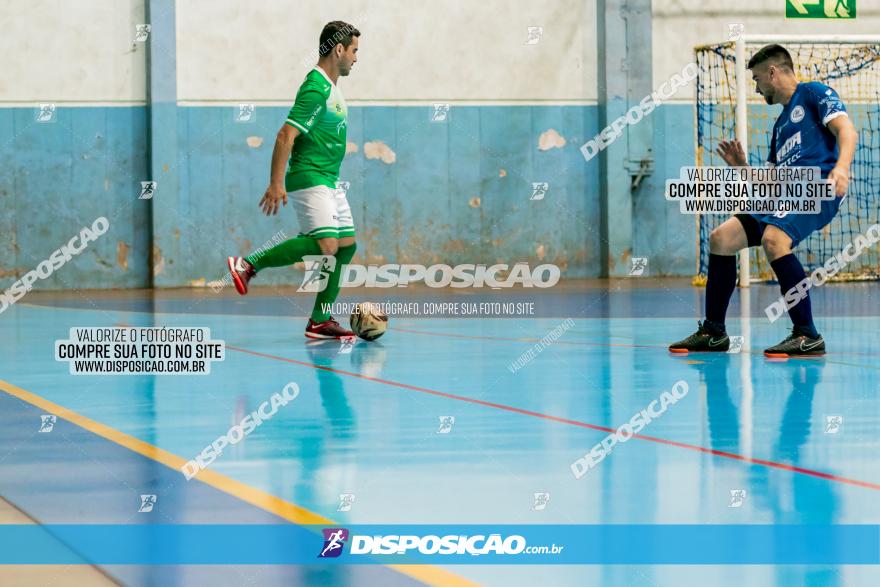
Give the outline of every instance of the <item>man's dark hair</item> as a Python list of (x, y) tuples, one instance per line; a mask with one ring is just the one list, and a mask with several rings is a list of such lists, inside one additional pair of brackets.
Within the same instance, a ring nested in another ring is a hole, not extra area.
[(341, 44), (346, 48), (350, 46), (353, 37), (360, 37), (360, 32), (352, 25), (342, 21), (333, 21), (326, 24), (321, 33), (319, 41), (319, 56), (325, 56), (330, 54), (337, 44)]
[(778, 67), (783, 66), (789, 70), (794, 72), (794, 65), (790, 54), (783, 46), (776, 44), (772, 44), (763, 47), (756, 53), (752, 56), (747, 65), (747, 69), (752, 69), (756, 66), (762, 63), (767, 62)]

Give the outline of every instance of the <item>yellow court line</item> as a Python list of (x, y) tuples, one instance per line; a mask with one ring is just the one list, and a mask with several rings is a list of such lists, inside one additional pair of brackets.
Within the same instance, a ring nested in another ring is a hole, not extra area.
[[(0, 379), (0, 390), (5, 392), (27, 403), (42, 409), (123, 447), (153, 460), (179, 472), (181, 468), (187, 461), (181, 457), (82, 415), (8, 382)], [(298, 525), (340, 526), (337, 522), (212, 470), (204, 469), (197, 474), (197, 479), (217, 489)], [(429, 565), (410, 565), (390, 564), (384, 566), (432, 586), (475, 587), (476, 583), (435, 566)]]

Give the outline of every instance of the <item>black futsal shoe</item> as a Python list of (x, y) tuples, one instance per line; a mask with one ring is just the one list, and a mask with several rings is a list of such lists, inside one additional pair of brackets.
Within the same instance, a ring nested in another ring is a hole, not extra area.
[(718, 334), (709, 331), (703, 322), (698, 322), (698, 328), (697, 332), (684, 339), (669, 346), (669, 351), (673, 353), (679, 353), (684, 354), (692, 352), (726, 352), (729, 350), (730, 342), (729, 336), (725, 333)]
[(764, 356), (771, 358), (783, 358), (803, 356), (823, 356), (826, 352), (825, 343), (820, 334), (815, 339), (800, 332), (795, 327), (789, 336), (776, 345), (765, 349)]

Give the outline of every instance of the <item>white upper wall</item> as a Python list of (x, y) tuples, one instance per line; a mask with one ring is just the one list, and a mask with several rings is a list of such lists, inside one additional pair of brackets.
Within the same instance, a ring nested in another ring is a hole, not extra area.
[[(291, 101), (304, 75), (316, 63), (319, 33), (325, 23), (334, 19), (348, 21), (360, 30), (358, 61), (342, 89), (349, 101), (457, 101), (502, 100), (527, 101), (596, 100), (595, 0), (484, 0), (438, 0), (431, 2), (409, 2), (402, 0), (338, 0), (330, 3), (324, 0), (258, 0), (177, 0), (178, 97), (182, 101)], [(543, 36), (537, 44), (526, 45), (528, 26), (543, 26)]]
[[(350, 21), (362, 30), (360, 60), (343, 89), (351, 102), (464, 101), (596, 101), (596, 0), (508, 1), (438, 0), (428, 3), (399, 0), (339, 0), (333, 3), (315, 0), (177, 0), (178, 97), (191, 102), (234, 101), (290, 102), (304, 74), (316, 60), (318, 35), (324, 23), (335, 18)], [(0, 102), (144, 102), (146, 44), (133, 45), (135, 24), (144, 23), (144, 0), (1, 0), (0, 20), (5, 26), (0, 41), (0, 53), (6, 57), (0, 72)], [(858, 18), (853, 21), (785, 19), (783, 0), (702, 0), (699, 4), (682, 0), (653, 0), (653, 88), (657, 86), (693, 59), (693, 46), (725, 40), (729, 23), (744, 22), (747, 33), (820, 34), (873, 34), (880, 30), (880, 1), (858, 0)], [(526, 45), (528, 26), (543, 26), (543, 36), (537, 44)], [(678, 99), (692, 100), (691, 86), (679, 92)]]
[[(785, 0), (702, 0), (698, 2), (687, 2), (683, 0), (653, 0), (653, 63), (654, 77), (653, 84), (655, 88), (694, 60), (694, 47), (698, 45), (725, 42), (728, 32), (728, 23), (744, 23), (746, 34), (795, 34), (799, 35), (820, 34), (880, 34), (880, 0), (857, 0), (857, 18), (853, 20), (813, 19), (785, 19)], [(693, 101), (693, 83), (678, 92), (676, 99)]]
[(140, 44), (133, 50), (135, 24), (144, 23), (144, 0), (1, 0), (0, 5), (0, 20), (3, 24), (3, 33), (0, 37), (0, 53), (3, 57), (3, 64), (0, 68), (0, 102), (143, 102), (145, 98), (145, 45)]

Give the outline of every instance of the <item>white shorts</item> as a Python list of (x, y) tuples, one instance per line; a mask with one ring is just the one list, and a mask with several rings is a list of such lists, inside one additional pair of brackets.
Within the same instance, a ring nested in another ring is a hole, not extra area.
[(287, 193), (297, 213), (300, 231), (299, 236), (307, 236), (318, 239), (323, 238), (339, 238), (356, 236), (351, 211), (346, 196), (345, 190), (332, 188), (323, 185), (319, 185)]

